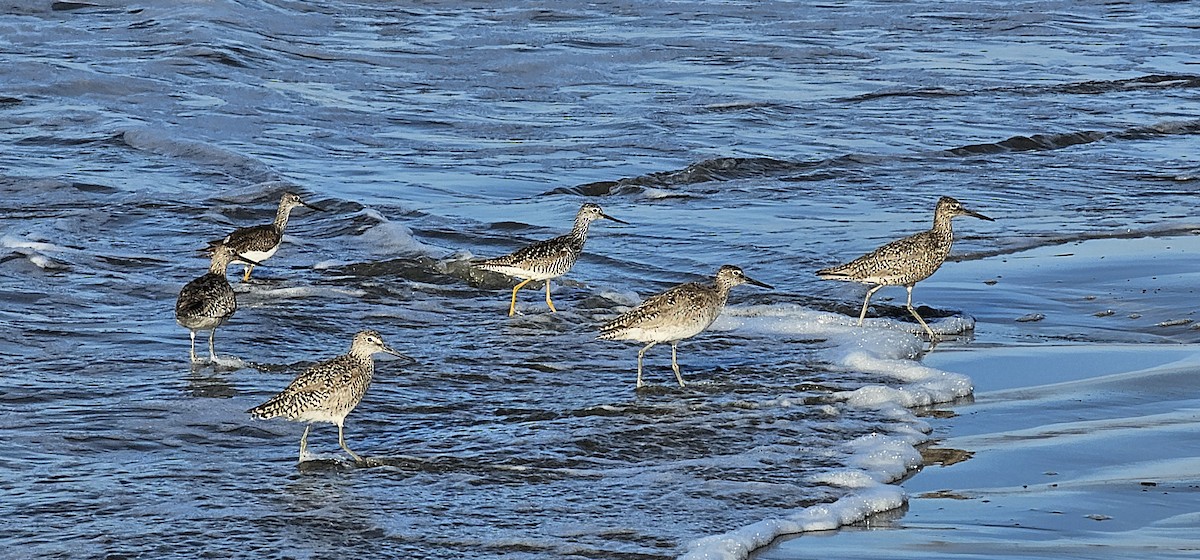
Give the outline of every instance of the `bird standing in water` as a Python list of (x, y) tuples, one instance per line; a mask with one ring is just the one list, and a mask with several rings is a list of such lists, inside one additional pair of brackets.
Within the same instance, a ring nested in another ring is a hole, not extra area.
[(226, 277), (227, 266), (234, 260), (257, 264), (256, 262), (236, 253), (229, 246), (218, 246), (214, 250), (208, 272), (186, 284), (182, 289), (178, 297), (175, 309), (176, 321), (182, 326), (189, 329), (191, 342), (190, 353), (192, 362), (198, 362), (194, 347), (196, 330), (210, 330), (209, 344), (210, 359), (214, 364), (217, 360), (214, 347), (215, 330), (229, 319), (237, 309), (237, 304), (235, 294)]
[(249, 259), (236, 259), (245, 265), (243, 281), (248, 281), (254, 266), (273, 256), (280, 246), (292, 209), (303, 206), (320, 211), (321, 209), (304, 202), (294, 193), (287, 192), (282, 195), (274, 223), (241, 228), (237, 229), (222, 239), (209, 242), (208, 251), (218, 246), (226, 246), (232, 248), (234, 252)]
[(862, 326), (872, 294), (884, 286), (904, 285), (907, 290), (907, 309), (924, 328), (932, 341), (936, 341), (936, 335), (912, 305), (912, 291), (916, 283), (929, 277), (941, 266), (949, 254), (953, 243), (952, 218), (959, 216), (969, 216), (989, 221), (994, 219), (963, 207), (959, 201), (946, 195), (938, 200), (934, 215), (934, 224), (932, 229), (890, 242), (846, 264), (819, 270), (816, 274), (822, 278), (857, 282), (874, 285), (867, 291), (857, 325)]
[(770, 289), (771, 286), (748, 277), (739, 267), (726, 265), (719, 269), (713, 283), (685, 283), (648, 298), (636, 307), (604, 325), (598, 338), (604, 340), (631, 340), (648, 343), (639, 351), (636, 387), (642, 388), (643, 356), (648, 349), (660, 342), (670, 342), (672, 346), (672, 368), (680, 386), (685, 386), (677, 361), (677, 345), (682, 340), (697, 335), (713, 323), (723, 310), (732, 287), (747, 283)]
[(551, 239), (534, 243), (507, 255), (477, 262), (473, 265), (482, 269), (524, 279), (513, 288), (508, 316), (514, 316), (517, 292), (531, 281), (545, 280), (546, 301), (551, 311), (556, 312), (550, 296), (550, 280), (563, 275), (570, 270), (583, 250), (590, 224), (597, 219), (606, 219), (623, 224), (627, 223), (605, 214), (599, 205), (592, 203), (584, 203), (576, 215), (573, 229), (567, 234)]
[(307, 448), (307, 439), (312, 422), (327, 422), (338, 426), (339, 446), (358, 462), (364, 460), (346, 445), (344, 437), (344, 419), (361, 401), (372, 379), (374, 371), (373, 354), (379, 352), (403, 356), (383, 342), (381, 335), (375, 330), (363, 330), (355, 335), (348, 353), (312, 366), (297, 376), (287, 388), (264, 403), (247, 411), (254, 417), (264, 419), (280, 417), (293, 421), (308, 422), (300, 443), (300, 460), (303, 461)]

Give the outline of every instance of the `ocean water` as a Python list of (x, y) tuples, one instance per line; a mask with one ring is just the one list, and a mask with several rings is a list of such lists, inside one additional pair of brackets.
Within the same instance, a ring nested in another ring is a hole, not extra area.
[[(0, 557), (446, 558), (741, 558), (782, 533), (838, 526), (904, 503), (891, 481), (913, 473), (932, 421), (923, 406), (970, 398), (971, 379), (923, 365), (919, 326), (906, 318), (899, 288), (880, 291), (867, 329), (853, 327), (864, 287), (816, 279), (812, 272), (928, 226), (936, 197), (948, 194), (998, 221), (958, 219), (954, 260), (980, 262), (1083, 239), (1185, 236), (1200, 228), (1193, 208), (1200, 181), (1200, 9), (1187, 2), (563, 2), (542, 6), (468, 2), (4, 2), (0, 14), (0, 527)], [(338, 453), (334, 427), (317, 425), (308, 443), (320, 459), (296, 465), (300, 424), (253, 420), (244, 412), (284, 387), (303, 367), (342, 352), (361, 328), (374, 328), (415, 363), (380, 357), (374, 384), (347, 422), (347, 441), (380, 466), (357, 468)], [(282, 249), (246, 283), (235, 282), (240, 309), (215, 337), (220, 364), (189, 364), (187, 332), (172, 319), (177, 290), (208, 267), (198, 249), (236, 227), (268, 222), (288, 189), (325, 211), (295, 210)], [(679, 346), (687, 388), (676, 387), (663, 346), (647, 353), (646, 390), (634, 392), (636, 344), (595, 340), (598, 325), (657, 290), (711, 276), (721, 264), (735, 264), (776, 289), (738, 288), (713, 329)], [(537, 287), (521, 292), (516, 318), (505, 316), (512, 280), (470, 268), (470, 258), (500, 255), (567, 230), (578, 206), (590, 200), (631, 225), (595, 223), (583, 259), (553, 287), (558, 313), (549, 313)], [(1055, 303), (1053, 296), (1025, 294), (989, 299), (984, 275), (916, 289), (915, 298), (951, 348), (970, 348), (978, 319), (1033, 317)], [(1069, 332), (1039, 332), (1036, 321), (1011, 323), (991, 339), (1174, 343), (1200, 340), (1178, 307), (1145, 308), (1114, 330), (1097, 319)], [(1117, 266), (1096, 276), (1113, 287), (1134, 270)], [(1047, 285), (1048, 293), (1073, 293), (1079, 286)]]

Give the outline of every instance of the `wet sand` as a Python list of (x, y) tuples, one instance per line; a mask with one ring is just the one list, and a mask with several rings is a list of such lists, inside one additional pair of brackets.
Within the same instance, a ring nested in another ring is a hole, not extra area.
[(941, 346), (923, 359), (930, 366), (971, 376), (975, 385), (974, 401), (935, 407), (950, 418), (932, 420), (933, 440), (923, 452), (927, 466), (901, 484), (910, 499), (907, 506), (840, 530), (785, 537), (751, 556), (757, 560), (792, 560), (802, 558), (1200, 558), (1200, 353), (1193, 319), (1200, 243), (1193, 235), (1155, 238), (1092, 240), (948, 265), (922, 289), (922, 297), (964, 301), (979, 320), (973, 343)]

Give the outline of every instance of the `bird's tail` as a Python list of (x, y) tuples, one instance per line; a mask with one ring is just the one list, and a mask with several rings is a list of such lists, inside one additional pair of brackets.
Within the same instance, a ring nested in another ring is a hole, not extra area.
[(268, 419), (277, 417), (283, 415), (283, 411), (282, 400), (277, 397), (274, 397), (266, 402), (247, 411), (251, 416), (261, 419)]
[(815, 274), (819, 277), (825, 279), (832, 279), (836, 280), (843, 279), (849, 279), (852, 275), (848, 265), (840, 265), (818, 270)]
[(211, 256), (215, 251), (215, 249), (223, 244), (224, 239), (218, 239), (216, 240), (208, 241), (206, 247), (200, 248), (196, 250), (196, 252), (202, 254)]

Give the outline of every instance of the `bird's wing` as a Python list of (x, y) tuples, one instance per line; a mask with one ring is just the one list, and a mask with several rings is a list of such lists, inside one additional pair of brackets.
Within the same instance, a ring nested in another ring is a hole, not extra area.
[(273, 223), (237, 229), (221, 240), (212, 243), (215, 244), (222, 244), (231, 248), (236, 252), (243, 253), (249, 251), (267, 251), (279, 243), (281, 234)]
[(556, 262), (561, 259), (572, 257), (572, 247), (564, 235), (552, 239), (536, 242), (521, 248), (510, 254), (479, 262), (480, 265), (494, 265), (503, 266), (526, 265), (541, 262)]
[(701, 288), (707, 287), (696, 283), (689, 283), (676, 286), (663, 292), (649, 297), (636, 307), (606, 324), (601, 328), (601, 332), (610, 332), (633, 327), (647, 329), (653, 329), (660, 326), (678, 324), (681, 320), (694, 314), (694, 310), (704, 307), (705, 303)]
[(301, 393), (321, 393), (329, 391), (345, 373), (351, 369), (350, 356), (344, 355), (318, 363), (310, 367), (296, 377), (283, 392), (292, 394)]

